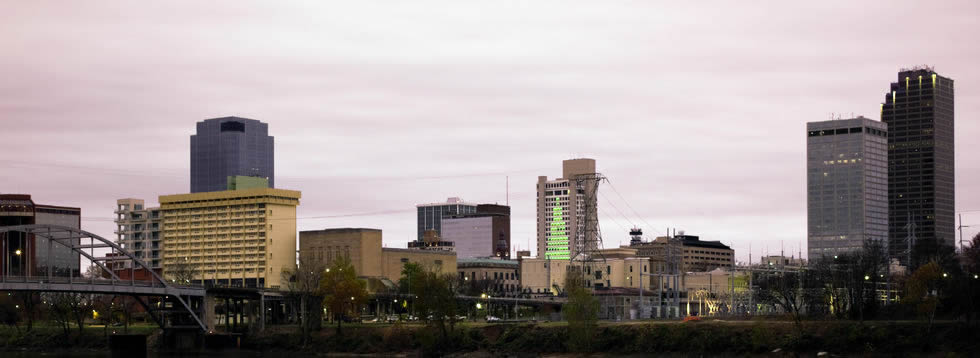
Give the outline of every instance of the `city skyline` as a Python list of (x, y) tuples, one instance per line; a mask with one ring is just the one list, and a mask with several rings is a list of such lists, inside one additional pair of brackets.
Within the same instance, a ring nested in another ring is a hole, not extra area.
[[(968, 45), (979, 28), (967, 14), (977, 14), (978, 4), (960, 1), (942, 6), (869, 6), (866, 11), (839, 12), (833, 4), (794, 5), (774, 3), (770, 13), (753, 14), (733, 3), (706, 10), (683, 4), (643, 9), (606, 4), (598, 11), (528, 3), (522, 11), (488, 9), (481, 14), (444, 2), (442, 17), (406, 5), (356, 5), (343, 15), (321, 8), (232, 9), (218, 4), (169, 9), (116, 5), (132, 17), (110, 19), (104, 4), (47, 6), (34, 4), (3, 5), (0, 30), (20, 35), (0, 38), (3, 57), (0, 109), (6, 150), (0, 153), (0, 192), (30, 194), (39, 202), (83, 208), (82, 229), (111, 238), (116, 198), (143, 198), (154, 207), (159, 195), (186, 193), (189, 183), (188, 138), (198, 120), (235, 115), (264, 121), (276, 137), (277, 186), (304, 191), (298, 230), (350, 227), (382, 228), (387, 247), (402, 247), (416, 236), (415, 205), (459, 195), (473, 202), (511, 205), (513, 249), (535, 246), (534, 182), (537, 175), (557, 173), (562, 159), (593, 157), (613, 185), (600, 187), (600, 223), (606, 248), (629, 243), (628, 229), (636, 224), (651, 238), (669, 227), (734, 246), (738, 260), (746, 260), (749, 243), (757, 256), (767, 244), (770, 253), (806, 251), (805, 122), (827, 120), (831, 111), (877, 119), (883, 90), (901, 68), (926, 63), (956, 81), (956, 212), (980, 209), (980, 163), (972, 157), (969, 138), (979, 135), (978, 49)], [(918, 17), (927, 12), (937, 26), (900, 29), (898, 19)], [(232, 19), (252, 27), (222, 26), (214, 17)], [(980, 223), (980, 213), (964, 215), (966, 224)], [(391, 24), (377, 28), (358, 23), (370, 20)], [(248, 44), (229, 41), (249, 37)]]

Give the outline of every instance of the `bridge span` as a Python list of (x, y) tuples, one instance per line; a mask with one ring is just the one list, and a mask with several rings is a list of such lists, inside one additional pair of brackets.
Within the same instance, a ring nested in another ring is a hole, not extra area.
[[(206, 288), (199, 286), (178, 285), (174, 282), (168, 282), (139, 258), (112, 241), (86, 231), (58, 225), (18, 225), (14, 226), (0, 226), (0, 252), (6, 267), (0, 269), (0, 291), (19, 291), (127, 295), (134, 298), (162, 328), (192, 328), (207, 331), (208, 327), (204, 320)], [(84, 278), (58, 274), (52, 267), (36, 267), (31, 265), (32, 255), (48, 255), (47, 262), (51, 262), (51, 247), (56, 245), (68, 248), (101, 269), (102, 278)], [(37, 253), (34, 248), (37, 241), (47, 240), (47, 253)], [(135, 280), (134, 270), (144, 270), (150, 275), (150, 280)], [(17, 250), (12, 252), (12, 233), (19, 233)], [(125, 270), (130, 270), (129, 279), (123, 279), (118, 275)], [(149, 297), (159, 299), (155, 304), (150, 304)], [(96, 249), (109, 252), (95, 253)], [(20, 275), (9, 275), (15, 271)]]

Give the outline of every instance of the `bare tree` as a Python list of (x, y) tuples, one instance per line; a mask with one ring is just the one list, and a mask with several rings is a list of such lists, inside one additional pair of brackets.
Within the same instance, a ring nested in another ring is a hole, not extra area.
[(778, 271), (761, 273), (755, 281), (759, 289), (757, 293), (758, 301), (766, 303), (778, 308), (793, 318), (798, 334), (802, 336), (803, 332), (802, 319), (808, 308), (813, 302), (823, 299), (823, 289), (812, 289), (813, 282), (808, 282), (808, 269), (799, 271)]
[(322, 302), (320, 291), (320, 283), (326, 271), (326, 267), (321, 261), (308, 257), (301, 256), (296, 271), (283, 271), (283, 280), (290, 295), (299, 300), (300, 304), (300, 328), (302, 336), (302, 342), (304, 346), (310, 341), (312, 331), (320, 327)]
[(85, 300), (82, 294), (74, 293), (56, 293), (49, 296), (50, 311), (52, 318), (61, 326), (66, 337), (70, 336), (71, 327), (71, 323), (76, 323), (80, 333), (83, 327), (86, 306)]
[(172, 264), (166, 266), (165, 273), (172, 283), (181, 284), (190, 284), (192, 280), (196, 279), (199, 273), (199, 266), (189, 261), (185, 256), (183, 259), (178, 259)]
[(18, 305), (23, 311), (23, 315), (27, 322), (27, 331), (31, 331), (33, 328), (33, 324), (36, 316), (38, 315), (41, 303), (41, 299), (38, 293), (32, 292), (16, 292), (13, 297), (14, 297)]
[(92, 311), (93, 319), (103, 325), (103, 335), (106, 339), (108, 335), (108, 328), (113, 322), (113, 313), (115, 296), (99, 295), (91, 298), (89, 305)]
[(128, 328), (131, 323), (133, 315), (136, 311), (139, 305), (139, 298), (135, 296), (118, 296), (114, 308), (121, 316), (121, 321), (124, 326), (124, 332), (128, 333)]

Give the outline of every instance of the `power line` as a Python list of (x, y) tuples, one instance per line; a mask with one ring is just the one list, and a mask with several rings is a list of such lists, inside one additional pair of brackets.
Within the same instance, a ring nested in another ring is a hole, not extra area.
[[(334, 218), (354, 217), (371, 216), (378, 216), (403, 213), (415, 212), (415, 209), (405, 209), (401, 210), (389, 210), (368, 212), (341, 214), (325, 215), (301, 217), (291, 218), (293, 217), (275, 218), (266, 218), (266, 221), (273, 220), (310, 220)], [(112, 218), (98, 217), (82, 217), (81, 220), (86, 221), (113, 222), (116, 220)]]
[(635, 226), (635, 222), (634, 224), (620, 209), (607, 198), (604, 194), (600, 193), (600, 196), (622, 216), (630, 225)]
[[(645, 220), (629, 203), (618, 191), (615, 187), (612, 182), (607, 179), (607, 182), (613, 190), (627, 206), (639, 220), (648, 226), (652, 230), (656, 227), (652, 225)], [(669, 237), (669, 232), (665, 234)]]

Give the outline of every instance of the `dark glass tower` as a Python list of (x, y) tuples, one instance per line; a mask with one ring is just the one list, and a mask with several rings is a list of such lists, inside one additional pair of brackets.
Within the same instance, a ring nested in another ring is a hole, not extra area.
[(218, 191), (226, 190), (228, 176), (249, 176), (267, 178), (270, 187), (274, 187), (274, 137), (268, 135), (268, 124), (256, 120), (236, 117), (224, 117), (205, 120), (197, 123), (197, 133), (191, 136), (191, 193)]
[(909, 257), (909, 229), (914, 228), (915, 241), (935, 241), (941, 244), (955, 245), (954, 228), (954, 85), (953, 80), (939, 75), (931, 68), (920, 67), (900, 71), (897, 82), (892, 83), (881, 108), (881, 120), (888, 124), (889, 224), (889, 253), (906, 265)]

